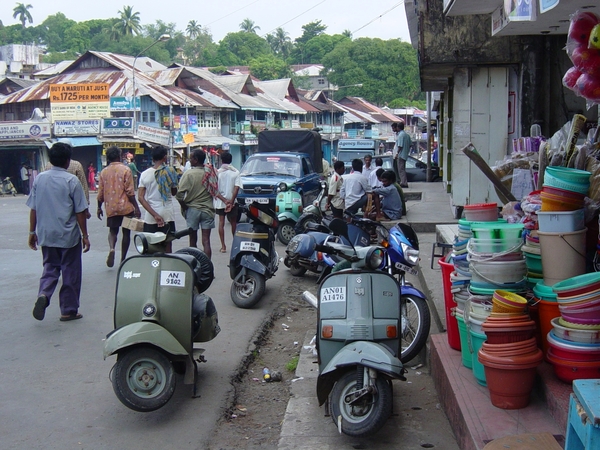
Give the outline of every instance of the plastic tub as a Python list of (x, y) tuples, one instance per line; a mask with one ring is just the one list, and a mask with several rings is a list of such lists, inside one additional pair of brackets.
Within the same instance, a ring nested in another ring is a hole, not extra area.
[(559, 317), (551, 319), (551, 326), (553, 327), (554, 335), (559, 338), (569, 341), (580, 343), (600, 344), (600, 330), (583, 330), (566, 327), (560, 324)]
[(585, 362), (556, 357), (552, 348), (549, 348), (547, 356), (547, 360), (552, 364), (556, 377), (563, 382), (571, 384), (575, 379), (593, 379), (600, 378), (600, 361), (595, 361)]
[(474, 238), (479, 239), (505, 239), (509, 240), (520, 239), (524, 228), (524, 225), (520, 223), (508, 223), (491, 222), (487, 223), (473, 224), (471, 230)]
[(543, 274), (543, 268), (541, 254), (535, 254), (527, 252), (523, 252), (524, 257), (525, 255), (526, 266), (529, 271), (538, 274)]
[(527, 270), (526, 261), (522, 259), (518, 261), (471, 261), (470, 266), (470, 271), (472, 275), (472, 282), (481, 283), (488, 283), (501, 286), (506, 283), (517, 283), (522, 282), (525, 277)]
[(588, 308), (577, 309), (571, 308), (566, 307), (562, 305), (559, 305), (559, 309), (562, 317), (566, 320), (570, 322), (582, 324), (587, 324), (596, 325), (600, 324), (600, 306), (595, 306)]
[(471, 348), (472, 346), (470, 334), (467, 329), (467, 326), (464, 320), (463, 313), (460, 309), (455, 312), (458, 325), (461, 347), (461, 351), (462, 363), (464, 367), (471, 369), (472, 367), (472, 353)]
[(572, 191), (562, 189), (545, 185), (547, 186), (543, 186), (542, 191), (546, 194), (550, 194), (555, 196), (573, 200), (578, 201), (584, 201), (585, 195)]
[(552, 285), (569, 278), (586, 273), (586, 265), (585, 248), (587, 227), (582, 230), (562, 233), (538, 231), (542, 253), (542, 262), (544, 278), (544, 282), (548, 285)]
[(553, 291), (553, 286), (549, 286), (542, 282), (536, 285), (533, 289), (534, 295), (537, 299), (552, 302), (556, 302), (557, 298), (557, 294)]
[[(544, 184), (549, 186), (571, 191), (587, 195), (590, 185), (589, 181), (586, 183), (577, 183), (564, 180), (553, 175), (546, 170), (544, 177)], [(544, 194), (543, 191), (540, 195)]]
[(550, 195), (551, 194), (544, 194), (543, 191), (540, 195), (541, 201), (541, 211), (570, 211), (580, 209), (584, 207), (584, 202)]
[(471, 238), (468, 244), (467, 248), (470, 254), (485, 254), (490, 256), (488, 257), (493, 257), (497, 254), (502, 253), (508, 253), (520, 251), (523, 244), (522, 238), (506, 239), (493, 239)]
[(585, 274), (577, 276), (571, 277), (557, 283), (552, 286), (552, 291), (561, 296), (572, 296), (586, 294), (586, 293), (600, 289), (600, 272), (594, 272)]
[(567, 232), (578, 231), (585, 228), (584, 213), (584, 208), (572, 211), (538, 211), (537, 213), (539, 228), (543, 232)]
[(548, 343), (556, 357), (569, 359), (576, 361), (600, 361), (600, 344), (578, 343), (570, 341), (557, 337), (553, 329), (547, 334)]
[(497, 221), (498, 217), (498, 207), (496, 203), (487, 203), (485, 204), (473, 204), (464, 206), (464, 212), (466, 220), (471, 222), (476, 221), (482, 222), (493, 221)]
[(580, 170), (573, 168), (564, 167), (558, 166), (547, 166), (545, 171), (545, 175), (549, 174), (552, 176), (564, 181), (577, 184), (589, 184), (590, 182), (591, 173), (587, 171)]

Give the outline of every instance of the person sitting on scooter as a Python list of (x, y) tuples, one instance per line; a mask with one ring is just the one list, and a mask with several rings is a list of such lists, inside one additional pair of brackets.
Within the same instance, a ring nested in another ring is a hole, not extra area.
[(334, 171), (329, 180), (328, 194), (326, 206), (326, 209), (331, 209), (334, 218), (343, 218), (344, 203), (344, 199), (340, 197), (340, 193), (343, 182), (342, 176), (345, 172), (345, 166), (343, 161), (336, 161), (334, 164)]
[(359, 208), (364, 208), (368, 200), (367, 195), (372, 189), (367, 180), (362, 174), (363, 162), (359, 159), (354, 159), (352, 162), (352, 166), (353, 172), (344, 176), (344, 181), (340, 193), (340, 197), (344, 199), (347, 212), (353, 215), (356, 214)]
[[(394, 184), (396, 180), (396, 177), (393, 171), (389, 170), (383, 173), (380, 177), (383, 185), (383, 187), (373, 189), (375, 203), (377, 214), (376, 220), (382, 220), (386, 219), (397, 220), (402, 217), (403, 205), (399, 194)], [(380, 201), (380, 196), (384, 198)]]

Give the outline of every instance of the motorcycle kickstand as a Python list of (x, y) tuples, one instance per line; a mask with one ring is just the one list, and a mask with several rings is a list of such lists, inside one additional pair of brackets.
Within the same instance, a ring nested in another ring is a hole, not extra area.
[(194, 374), (194, 382), (193, 387), (192, 398), (196, 398), (200, 397), (197, 392), (198, 372), (198, 366), (196, 360), (193, 360)]

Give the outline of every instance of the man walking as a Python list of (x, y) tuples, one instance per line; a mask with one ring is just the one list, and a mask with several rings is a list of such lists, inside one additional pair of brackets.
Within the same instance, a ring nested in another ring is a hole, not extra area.
[[(108, 267), (113, 267), (115, 258), (115, 249), (119, 231), (125, 216), (139, 218), (141, 215), (138, 204), (135, 198), (135, 193), (133, 185), (133, 177), (129, 168), (121, 162), (121, 148), (112, 145), (106, 150), (106, 155), (109, 165), (100, 172), (99, 179), (99, 187), (97, 197), (98, 206), (97, 213), (98, 219), (102, 220), (103, 213), (102, 208), (103, 202), (105, 206), (107, 219), (109, 252), (106, 262)], [(130, 229), (122, 228), (123, 235), (121, 246), (121, 263), (126, 257), (130, 243)]]
[(406, 163), (412, 143), (410, 136), (404, 130), (405, 124), (402, 122), (398, 124), (397, 123), (395, 131), (399, 132), (396, 139), (396, 144), (394, 148), (394, 157), (397, 162), (399, 180), (401, 188), (408, 188), (408, 184), (406, 172)]
[(216, 213), (219, 217), (219, 235), (221, 243), (220, 253), (226, 253), (225, 234), (225, 216), (231, 225), (232, 236), (235, 235), (237, 225), (238, 209), (236, 198), (240, 188), (242, 187), (240, 173), (236, 168), (231, 165), (232, 159), (231, 153), (227, 152), (221, 155), (222, 164), (218, 171), (218, 193), (228, 201), (224, 201), (219, 198), (215, 197), (214, 202)]
[(356, 214), (359, 208), (365, 208), (368, 198), (367, 194), (372, 191), (367, 179), (362, 174), (363, 163), (361, 159), (354, 159), (352, 162), (352, 166), (353, 172), (345, 176), (340, 192), (340, 197), (344, 199), (346, 211), (351, 214)]
[(90, 242), (87, 230), (86, 215), (88, 207), (81, 184), (75, 176), (67, 172), (72, 152), (71, 145), (59, 142), (54, 144), (48, 153), (53, 166), (51, 170), (41, 173), (34, 181), (31, 193), (26, 203), (30, 210), (28, 246), (33, 250), (37, 250), (37, 245), (41, 246), (43, 259), (43, 270), (39, 285), (38, 295), (33, 311), (34, 319), (42, 320), (62, 273), (62, 285), (59, 292), (59, 304), (61, 311), (60, 321), (69, 321), (83, 318), (79, 312), (82, 275), (82, 265), (81, 254), (90, 250)]
[(331, 209), (334, 218), (343, 218), (344, 203), (344, 199), (339, 195), (343, 184), (343, 180), (342, 176), (345, 172), (345, 166), (343, 161), (336, 161), (334, 164), (334, 172), (329, 179), (328, 194), (327, 198), (326, 209)]

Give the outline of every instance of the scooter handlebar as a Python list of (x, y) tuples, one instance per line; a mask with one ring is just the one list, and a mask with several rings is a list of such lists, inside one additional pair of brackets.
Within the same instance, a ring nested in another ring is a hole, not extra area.
[(180, 231), (174, 233), (174, 239), (179, 239), (185, 236), (189, 236), (193, 231), (193, 229), (191, 228), (190, 228)]

